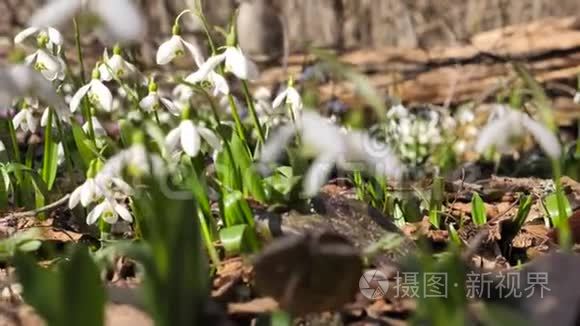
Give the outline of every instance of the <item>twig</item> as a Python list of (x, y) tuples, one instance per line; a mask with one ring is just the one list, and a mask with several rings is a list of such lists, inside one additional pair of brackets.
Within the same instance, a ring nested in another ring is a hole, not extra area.
[(14, 218), (19, 218), (36, 216), (38, 214), (46, 211), (51, 210), (63, 204), (69, 200), (70, 194), (68, 194), (56, 201), (45, 206), (41, 207), (32, 210), (21, 212), (11, 213), (10, 212), (9, 217)]

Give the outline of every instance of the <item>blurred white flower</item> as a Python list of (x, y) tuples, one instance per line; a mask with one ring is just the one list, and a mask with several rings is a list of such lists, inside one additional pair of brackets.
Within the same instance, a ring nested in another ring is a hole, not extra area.
[(27, 97), (37, 98), (45, 103), (56, 109), (60, 112), (64, 111), (65, 104), (61, 96), (57, 94), (52, 84), (41, 76), (42, 75), (25, 65), (12, 65), (0, 68), (0, 109), (5, 108), (11, 105), (14, 99), (18, 98)]
[(100, 79), (104, 81), (110, 81), (116, 78), (122, 78), (128, 76), (134, 75), (139, 73), (138, 69), (132, 64), (124, 59), (115, 47), (113, 55), (109, 57), (106, 48), (103, 55), (103, 62), (99, 65)]
[(20, 129), (25, 132), (31, 131), (31, 133), (35, 133), (38, 127), (40, 120), (37, 115), (34, 109), (30, 106), (26, 106), (21, 109), (13, 118), (13, 125), (15, 129)]
[(299, 134), (301, 145), (308, 151), (316, 157), (304, 179), (304, 194), (311, 197), (316, 194), (327, 180), (334, 165), (344, 170), (364, 170), (375, 173), (380, 176), (398, 178), (402, 176), (404, 168), (389, 146), (371, 138), (368, 134), (356, 131), (347, 132), (314, 112), (305, 111), (296, 119), (296, 127), (289, 125), (281, 127), (273, 136), (269, 138), (262, 150), (260, 157), (261, 163), (271, 163), (277, 160), (295, 134)]
[[(142, 40), (145, 35), (146, 29), (146, 20), (138, 8), (132, 0), (55, 0), (48, 3), (34, 13), (29, 22), (29, 26), (44, 27), (58, 27), (70, 22), (76, 16), (80, 14), (87, 14), (97, 16), (97, 20), (100, 24), (99, 28), (104, 34), (106, 41), (117, 42), (126, 42)], [(96, 21), (93, 19), (86, 19), (86, 21)]]
[[(95, 178), (100, 179), (108, 180), (115, 177), (118, 178), (122, 178), (125, 170), (134, 176), (150, 175), (152, 174), (158, 177), (164, 176), (167, 170), (165, 162), (156, 154), (152, 154), (148, 153), (144, 145), (139, 143), (138, 144), (134, 144), (130, 147), (119, 152), (108, 159), (103, 166)], [(98, 181), (103, 183), (106, 181)]]
[(405, 118), (409, 116), (409, 112), (408, 109), (401, 104), (396, 104), (391, 107), (387, 113), (387, 117), (392, 118), (398, 118), (400, 119)]
[(130, 195), (134, 192), (131, 187), (122, 179), (115, 177), (106, 178), (102, 173), (98, 178), (92, 177), (88, 177), (83, 184), (76, 188), (71, 194), (69, 200), (69, 208), (71, 209), (75, 207), (80, 203), (84, 207), (86, 207), (92, 203), (96, 202), (104, 197), (112, 199), (118, 196), (116, 195), (126, 196)]
[(150, 113), (159, 110), (163, 106), (170, 112), (175, 115), (178, 115), (180, 112), (180, 110), (170, 99), (160, 96), (157, 91), (153, 90), (148, 92), (150, 93), (140, 101), (139, 106), (146, 112)]
[(156, 60), (157, 64), (162, 65), (168, 64), (170, 62), (175, 58), (184, 55), (186, 50), (191, 54), (195, 62), (199, 67), (203, 62), (203, 57), (202, 52), (199, 46), (196, 41), (190, 42), (186, 41), (179, 35), (174, 34), (171, 38), (160, 45), (157, 52), (156, 56)]
[(54, 110), (49, 107), (46, 107), (43, 112), (41, 117), (40, 124), (42, 127), (46, 127), (48, 123), (48, 119), (51, 112), (52, 112), (52, 126), (55, 127), (57, 126), (56, 119), (60, 119), (63, 122), (68, 123), (71, 113), (67, 110), (60, 112)]
[(522, 112), (511, 109), (505, 108), (497, 112), (499, 116), (491, 120), (483, 129), (480, 133), (475, 148), (480, 153), (493, 146), (498, 152), (505, 153), (510, 151), (514, 142), (520, 140), (526, 133), (530, 133), (546, 154), (553, 159), (557, 159), (561, 156), (562, 150), (558, 139), (551, 130)]
[(0, 140), (0, 152), (2, 152), (6, 150), (5, 144)]
[(289, 105), (295, 117), (299, 115), (303, 107), (303, 103), (301, 97), (299, 93), (293, 86), (289, 85), (285, 90), (279, 93), (272, 103), (272, 108), (276, 108), (280, 107), (283, 103)]
[(221, 142), (214, 132), (209, 129), (202, 126), (197, 126), (190, 120), (182, 120), (179, 125), (168, 133), (165, 140), (166, 146), (169, 152), (174, 152), (180, 147), (189, 157), (195, 157), (199, 153), (201, 146), (201, 140), (202, 138), (213, 148), (217, 150), (221, 149)]
[(14, 44), (21, 44), (29, 38), (29, 37), (39, 35), (46, 35), (48, 41), (47, 45), (49, 50), (55, 49), (56, 53), (60, 53), (61, 48), (63, 44), (63, 37), (61, 33), (56, 29), (52, 27), (39, 28), (35, 27), (28, 27), (23, 30), (17, 34), (14, 38)]
[(104, 221), (110, 224), (115, 224), (118, 220), (120, 216), (124, 220), (131, 223), (133, 219), (131, 214), (124, 204), (120, 204), (117, 200), (108, 198), (104, 198), (101, 203), (95, 206), (88, 214), (86, 219), (86, 223), (90, 225), (96, 223), (100, 217)]
[(257, 79), (259, 74), (257, 66), (248, 58), (243, 53), (241, 49), (237, 47), (227, 46), (222, 54), (215, 55), (211, 57), (199, 67), (199, 70), (190, 75), (191, 79), (199, 81), (203, 80), (207, 80), (207, 76), (214, 71), (217, 66), (223, 62), (225, 63), (225, 70), (232, 73), (238, 78), (242, 80), (253, 80)]
[(70, 195), (69, 199), (68, 208), (72, 209), (77, 206), (80, 202), (83, 207), (86, 207), (93, 202), (102, 197), (103, 190), (97, 185), (94, 178), (87, 178), (84, 183), (77, 187)]
[[(92, 126), (93, 126), (94, 135), (97, 137), (103, 137), (107, 135), (106, 129), (103, 127), (99, 120), (95, 117), (91, 117)], [(83, 124), (82, 128), (85, 133), (90, 134), (90, 125), (88, 121)]]
[(577, 104), (580, 104), (580, 92), (576, 92), (573, 98), (573, 102)]
[(44, 49), (38, 49), (37, 51), (30, 55), (25, 58), (26, 64), (32, 67), (36, 70), (40, 72), (47, 80), (52, 81), (57, 80), (55, 79), (63, 80), (65, 76), (65, 65), (64, 61), (60, 58), (49, 53)]
[(70, 111), (75, 112), (78, 108), (82, 99), (88, 94), (89, 99), (91, 103), (99, 109), (110, 113), (113, 109), (113, 99), (112, 95), (110, 91), (99, 79), (98, 72), (97, 74), (93, 74), (93, 78), (88, 84), (81, 87), (73, 96), (70, 102)]

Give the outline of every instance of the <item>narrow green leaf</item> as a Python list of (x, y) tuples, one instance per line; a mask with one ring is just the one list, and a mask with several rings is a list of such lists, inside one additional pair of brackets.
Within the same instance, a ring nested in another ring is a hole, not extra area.
[(220, 240), (225, 250), (227, 256), (234, 256), (242, 253), (246, 253), (250, 252), (251, 246), (250, 240), (248, 239), (249, 235), (249, 229), (247, 225), (236, 225), (221, 229), (219, 233)]
[(471, 203), (472, 209), (471, 213), (473, 222), (476, 226), (481, 226), (486, 224), (487, 222), (487, 216), (484, 203), (479, 194), (474, 192), (473, 195)]
[(51, 108), (50, 110), (48, 119), (47, 124), (45, 128), (44, 150), (42, 170), (41, 174), (43, 179), (47, 186), (48, 190), (51, 190), (53, 185), (56, 178), (58, 165), (58, 142), (54, 138), (53, 131), (52, 133), (53, 125), (52, 127), (53, 114)]
[(516, 227), (516, 232), (518, 232), (524, 224), (531, 209), (533, 201), (531, 195), (526, 195), (528, 196), (522, 196), (521, 200), (520, 201), (517, 213), (514, 219), (514, 220)]
[(89, 166), (91, 161), (97, 157), (98, 151), (94, 147), (92, 142), (87, 136), (80, 126), (76, 122), (71, 123), (73, 135), (73, 137), (79, 153), (86, 169)]

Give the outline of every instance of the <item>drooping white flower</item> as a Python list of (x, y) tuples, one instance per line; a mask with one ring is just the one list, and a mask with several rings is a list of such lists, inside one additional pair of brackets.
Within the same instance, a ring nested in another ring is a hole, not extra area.
[(186, 50), (191, 54), (196, 64), (200, 65), (203, 61), (203, 56), (199, 46), (196, 41), (189, 42), (185, 40), (179, 35), (174, 34), (170, 39), (161, 44), (157, 52), (156, 56), (156, 60), (157, 64), (162, 65), (168, 64), (170, 62), (175, 58), (181, 56), (185, 54)]
[(110, 81), (116, 78), (122, 78), (126, 76), (134, 75), (138, 73), (138, 69), (134, 65), (127, 61), (122, 57), (120, 53), (120, 49), (116, 47), (112, 56), (109, 57), (106, 48), (103, 55), (103, 62), (99, 66), (100, 78), (104, 81)]
[(37, 115), (34, 109), (30, 106), (26, 106), (21, 109), (13, 118), (13, 125), (15, 129), (20, 129), (25, 132), (31, 131), (29, 132), (35, 133), (38, 127), (40, 120)]
[(81, 100), (87, 95), (92, 104), (96, 106), (98, 109), (103, 110), (110, 113), (113, 109), (113, 99), (112, 95), (110, 91), (99, 79), (100, 73), (95, 69), (92, 80), (88, 84), (81, 87), (73, 96), (70, 102), (69, 108), (71, 112), (75, 112), (79, 108)]
[[(98, 16), (99, 28), (103, 33), (107, 41), (116, 42), (129, 42), (142, 40), (146, 33), (146, 20), (134, 2), (130, 0), (55, 0), (48, 3), (34, 13), (29, 22), (29, 26), (46, 27), (51, 26), (56, 27), (61, 26), (72, 21), (75, 16), (83, 14)], [(93, 19), (84, 19), (87, 21), (96, 21)]]
[(49, 107), (46, 107), (43, 112), (41, 117), (40, 124), (42, 127), (46, 127), (48, 124), (49, 115), (52, 113), (52, 126), (55, 127), (57, 126), (57, 122), (56, 119), (60, 119), (63, 122), (68, 123), (71, 115), (70, 111), (66, 110), (54, 110)]
[(86, 207), (93, 202), (102, 197), (103, 192), (101, 187), (98, 186), (94, 178), (87, 178), (84, 183), (79, 186), (70, 194), (68, 206), (71, 209), (75, 207), (80, 203), (83, 207)]
[(149, 113), (159, 110), (163, 106), (170, 112), (175, 115), (178, 115), (180, 112), (179, 108), (169, 99), (165, 97), (159, 95), (158, 91), (154, 90), (150, 90), (148, 95), (141, 100), (139, 104), (140, 108)]
[(6, 67), (0, 68), (0, 109), (5, 108), (11, 105), (14, 99), (19, 98), (28, 97), (37, 98), (46, 104), (60, 111), (64, 111), (65, 104), (61, 96), (57, 94), (52, 84), (44, 78), (37, 72), (25, 65), (12, 65)]
[(55, 79), (63, 80), (65, 76), (65, 66), (64, 61), (60, 58), (49, 53), (44, 49), (39, 49), (33, 53), (25, 58), (25, 62), (30, 66), (41, 73), (47, 80), (52, 81), (57, 80)]
[(133, 175), (152, 175), (159, 177), (164, 176), (167, 170), (165, 162), (156, 154), (150, 154), (143, 144), (138, 143), (132, 145), (132, 146), (119, 152), (107, 160), (95, 178), (100, 179), (104, 178), (106, 180), (116, 177), (117, 178), (123, 178), (123, 171), (128, 171)]
[[(96, 117), (91, 117), (92, 127), (93, 127), (94, 135), (97, 137), (103, 137), (107, 135), (107, 132), (100, 122)], [(88, 121), (83, 124), (82, 128), (85, 133), (90, 134), (90, 125)]]
[(61, 48), (63, 44), (63, 37), (61, 33), (56, 29), (50, 26), (42, 28), (34, 27), (30, 27), (26, 28), (17, 34), (14, 38), (14, 44), (21, 44), (25, 41), (32, 36), (42, 35), (46, 35), (48, 43), (47, 42), (48, 49), (56, 49), (56, 53), (60, 53)]
[(303, 107), (302, 99), (298, 91), (292, 85), (288, 85), (288, 87), (283, 91), (279, 93), (272, 103), (272, 108), (276, 108), (280, 107), (283, 103), (289, 105), (295, 117), (299, 115)]
[(266, 143), (261, 152), (260, 159), (262, 163), (272, 163), (284, 152), (286, 146), (295, 134), (299, 135), (301, 143), (305, 150), (316, 157), (304, 179), (304, 193), (308, 196), (315, 195), (328, 178), (333, 167), (337, 166), (344, 170), (364, 170), (375, 173), (380, 176), (386, 176), (398, 178), (402, 175), (404, 168), (388, 146), (372, 138), (368, 134), (356, 131), (347, 132), (338, 127), (316, 113), (304, 110), (301, 115), (297, 117), (295, 125), (287, 125), (280, 128)]
[(209, 83), (213, 89), (212, 88), (212, 93), (215, 97), (219, 94), (228, 95), (230, 91), (229, 86), (225, 78), (221, 75), (212, 70), (205, 75), (200, 74), (197, 72), (192, 73), (184, 79), (189, 83), (195, 84), (204, 81)]
[(401, 104), (396, 104), (391, 107), (387, 113), (387, 117), (390, 118), (396, 118), (400, 119), (408, 117), (409, 113), (408, 109), (404, 106)]
[(527, 133), (531, 134), (535, 140), (546, 154), (553, 159), (558, 159), (562, 153), (562, 149), (559, 140), (551, 130), (533, 119), (525, 113), (511, 109), (504, 108), (499, 114), (500, 118), (494, 118), (486, 125), (480, 133), (475, 147), (478, 152), (483, 152), (492, 146), (501, 153), (505, 153), (510, 151), (514, 142), (521, 138)]
[(128, 209), (124, 205), (120, 203), (116, 200), (108, 198), (104, 198), (101, 203), (97, 205), (89, 212), (87, 216), (86, 223), (90, 225), (96, 223), (100, 217), (104, 221), (110, 224), (115, 224), (120, 218), (128, 222), (132, 222), (133, 220), (132, 216)]
[(122, 197), (132, 195), (134, 190), (124, 181), (121, 178), (99, 174), (99, 177), (88, 177), (85, 182), (75, 189), (71, 194), (69, 200), (69, 208), (71, 209), (75, 207), (80, 203), (83, 207), (87, 207), (89, 205), (102, 199), (103, 197), (111, 199), (121, 196)]
[(202, 126), (196, 126), (191, 120), (185, 119), (175, 128), (168, 133), (165, 140), (167, 148), (169, 152), (174, 152), (180, 147), (188, 156), (193, 157), (197, 156), (201, 147), (201, 140), (202, 138), (213, 148), (217, 150), (221, 149), (221, 143), (218, 137), (209, 129)]
[(222, 54), (218, 54), (210, 57), (201, 65), (197, 71), (190, 75), (193, 80), (207, 80), (208, 76), (213, 72), (220, 63), (225, 63), (225, 70), (232, 73), (238, 78), (242, 80), (253, 80), (257, 79), (259, 74), (257, 66), (248, 58), (245, 56), (240, 48), (231, 46), (227, 46)]

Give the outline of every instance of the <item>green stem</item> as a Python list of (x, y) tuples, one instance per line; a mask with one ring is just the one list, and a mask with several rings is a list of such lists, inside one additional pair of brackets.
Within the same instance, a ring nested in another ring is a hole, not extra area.
[(237, 132), (241, 140), (245, 143), (247, 147), (249, 147), (245, 134), (245, 128), (244, 128), (239, 115), (237, 106), (234, 99), (233, 95), (229, 94), (228, 96), (228, 100), (230, 105), (232, 117), (233, 117)]
[(65, 137), (60, 119), (58, 119), (58, 116), (55, 120), (57, 128), (57, 129), (63, 148), (65, 159), (67, 171), (72, 175), (73, 175), (73, 160), (71, 154), (70, 155), (71, 152)]
[(242, 84), (243, 90), (248, 108), (250, 112), (255, 126), (258, 132), (259, 139), (262, 144), (266, 143), (265, 142), (265, 134), (259, 121), (259, 119), (256, 112), (253, 100), (248, 87), (247, 81), (243, 80), (242, 79)]
[(559, 233), (559, 242), (562, 249), (566, 250), (570, 250), (572, 246), (572, 239), (570, 227), (568, 220), (568, 216), (561, 179), (561, 166), (559, 160), (552, 160), (553, 172), (556, 189), (556, 193), (558, 212), (558, 216), (557, 223), (555, 223)]
[(204, 215), (200, 212), (198, 212), (199, 221), (201, 228), (201, 232), (208, 251), (209, 256), (211, 260), (215, 266), (219, 266), (220, 262), (219, 256), (215, 247), (206, 221)]
[(81, 45), (80, 35), (80, 31), (78, 23), (76, 17), (73, 20), (74, 26), (75, 40), (80, 69), (80, 75), (81, 81), (83, 85), (86, 83), (85, 74), (84, 63)]

